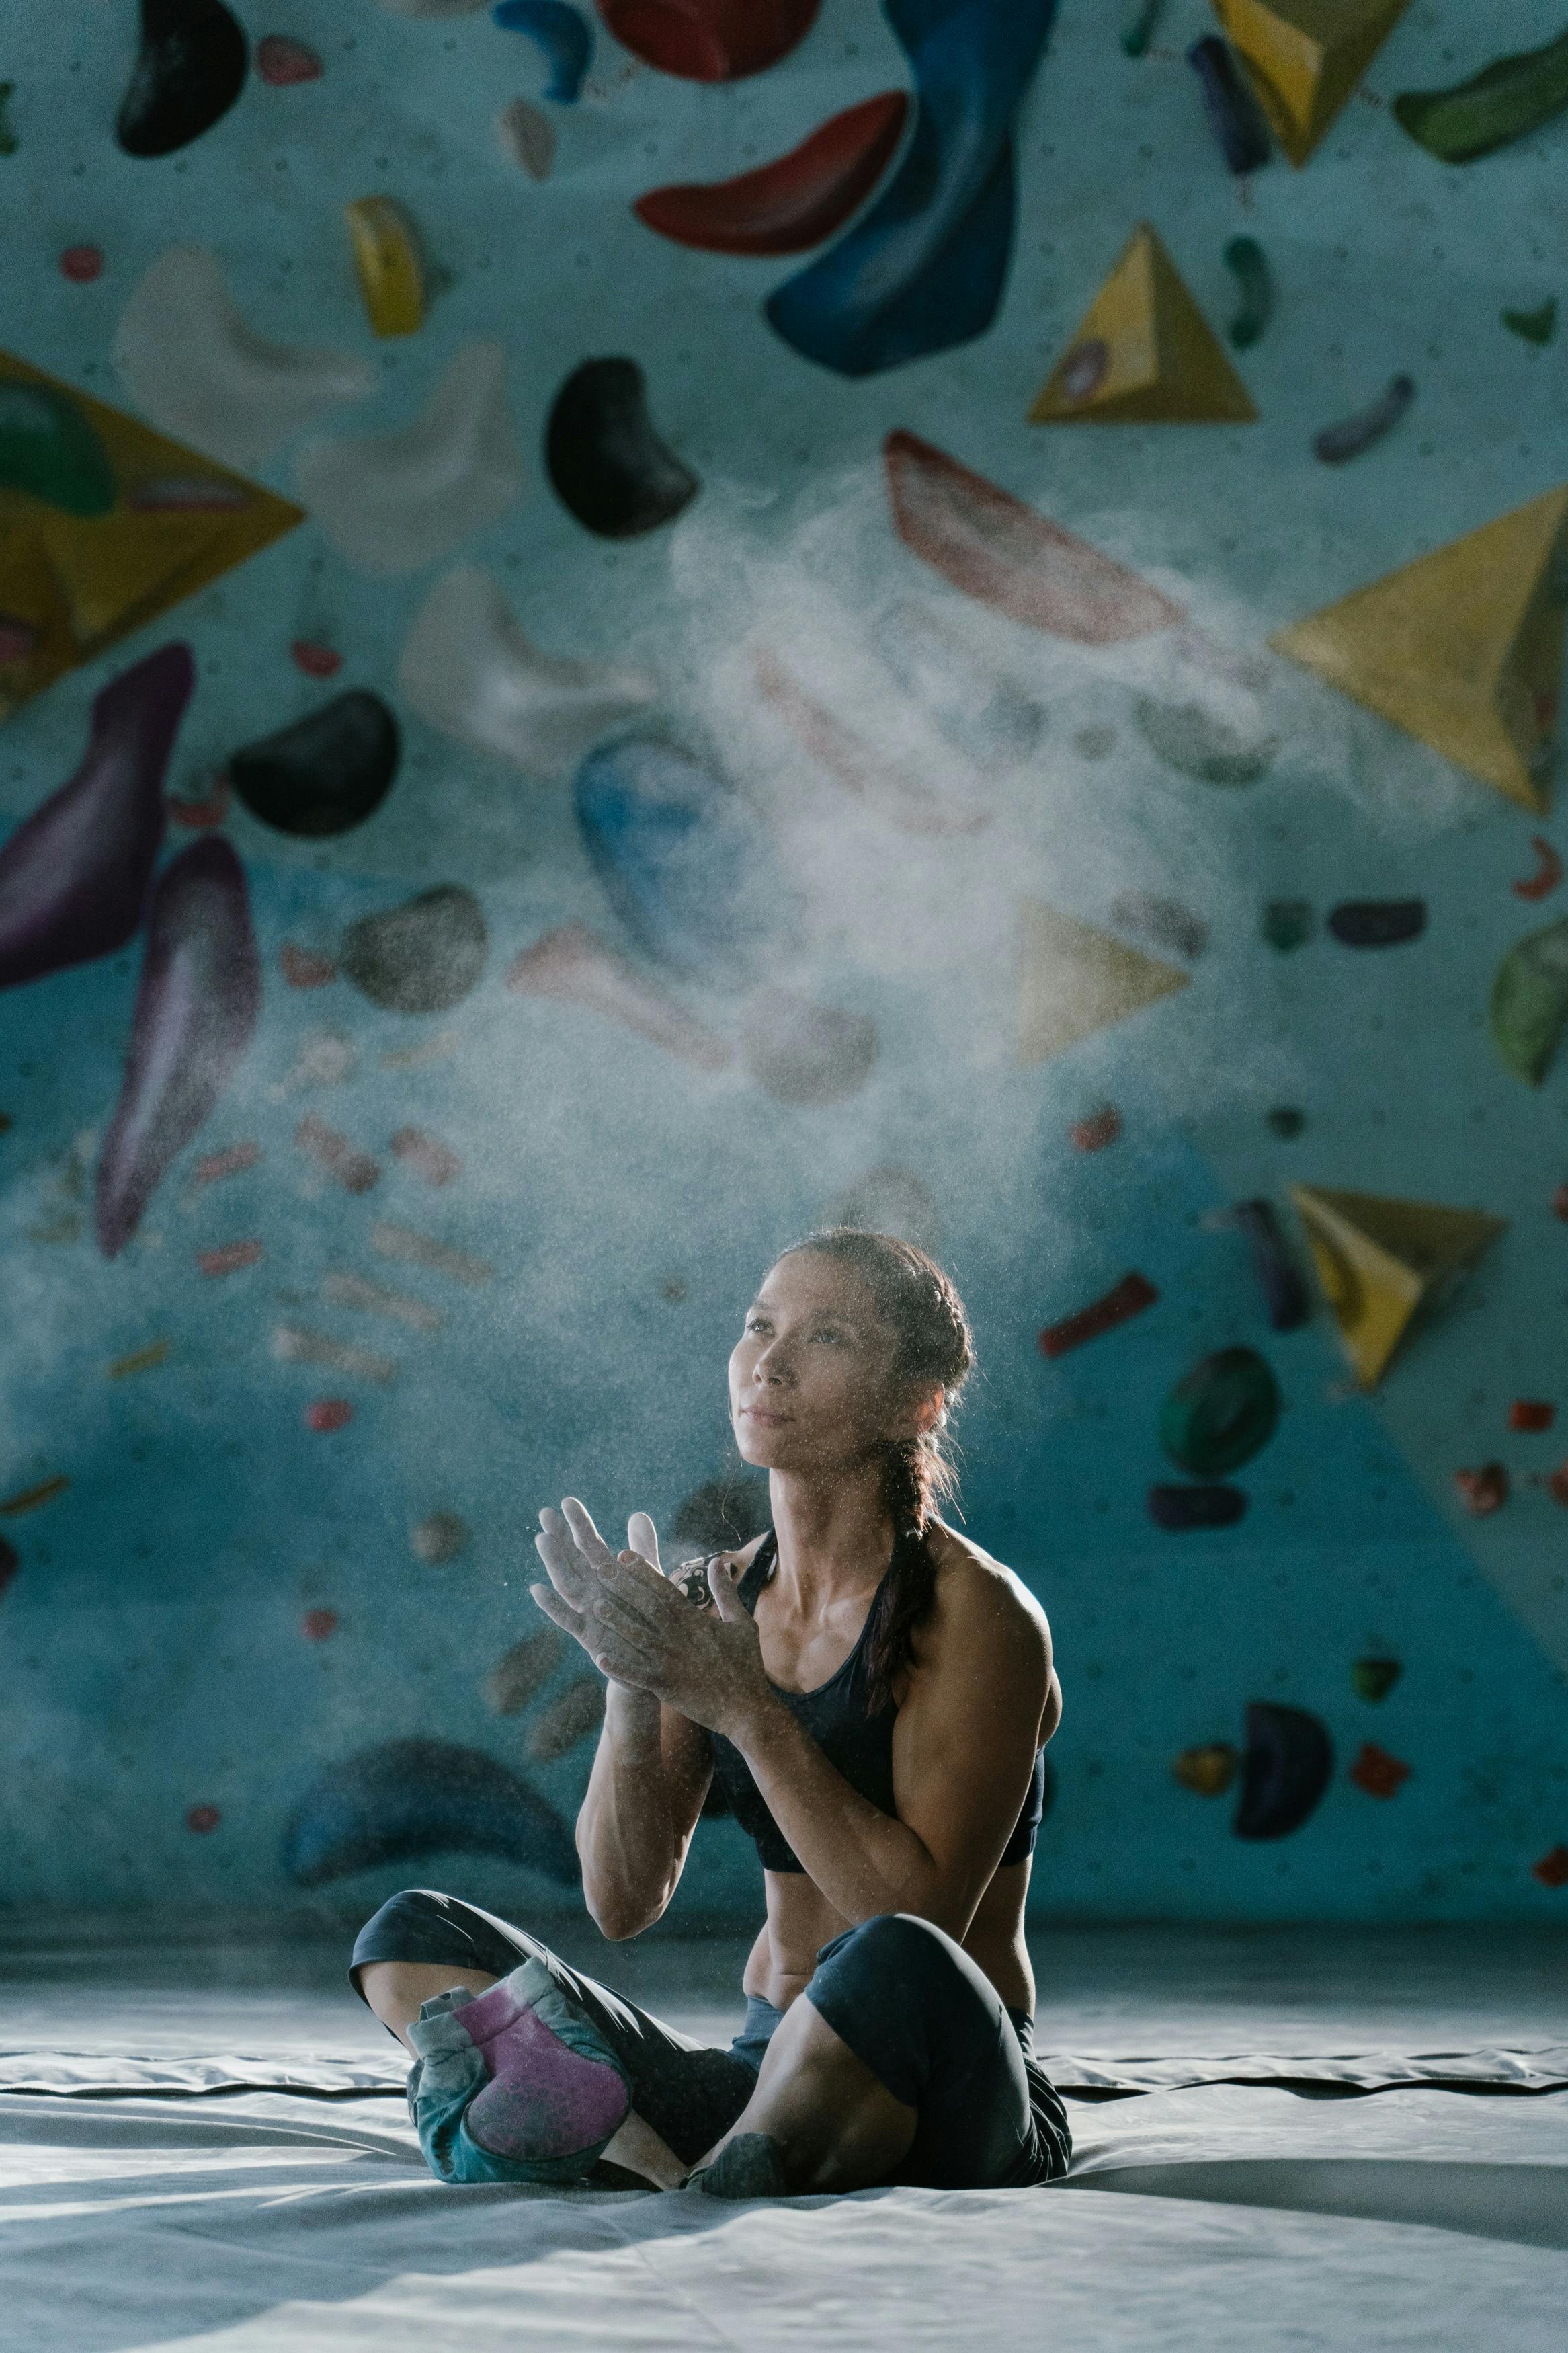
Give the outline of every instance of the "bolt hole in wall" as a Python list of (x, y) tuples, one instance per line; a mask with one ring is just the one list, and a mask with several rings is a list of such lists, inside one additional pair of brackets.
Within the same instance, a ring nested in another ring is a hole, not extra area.
[[(1498, 38), (1457, 0), (1348, 0), (1307, 64), (1297, 0), (604, 5), (61, 2), (7, 26), (0, 144), (7, 306), (0, 382), (0, 1182), (8, 1311), (0, 1352), (0, 1597), (31, 1784), (4, 1789), (9, 1905), (360, 1910), (454, 1849), (479, 1901), (574, 1903), (572, 1840), (602, 1694), (527, 1599), (538, 1507), (575, 1491), (610, 1528), (647, 1508), (675, 1559), (757, 1533), (768, 1502), (729, 1446), (722, 1373), (742, 1306), (773, 1251), (825, 1219), (906, 1233), (944, 1258), (973, 1311), (983, 1370), (963, 1419), (964, 1525), (1048, 1607), (1067, 1701), (1030, 1902), (1040, 1915), (1557, 1919), (1568, 1896), (1568, 945), (1553, 778), (1568, 546), (1555, 254), (1541, 236), (1568, 137), (1562, 26), (1525, 0)], [(751, 1850), (719, 1817), (700, 1825), (683, 1900), (709, 1917), (755, 1917)]]

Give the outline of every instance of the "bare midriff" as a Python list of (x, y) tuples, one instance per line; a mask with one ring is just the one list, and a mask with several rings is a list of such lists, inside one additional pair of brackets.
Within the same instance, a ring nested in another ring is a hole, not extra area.
[[(750, 1952), (742, 1978), (743, 1989), (784, 2011), (804, 1989), (815, 1970), (816, 1952), (850, 1926), (833, 1909), (806, 1874), (764, 1872), (768, 1915)], [(1031, 1865), (1026, 1862), (996, 1870), (961, 1942), (964, 1950), (990, 1980), (1006, 2007), (1034, 2014), (1035, 1987), (1024, 1935), (1024, 1911)]]

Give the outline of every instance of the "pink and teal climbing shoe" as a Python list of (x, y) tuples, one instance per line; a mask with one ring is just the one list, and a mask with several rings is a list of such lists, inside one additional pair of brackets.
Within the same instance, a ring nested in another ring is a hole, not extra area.
[(417, 2057), (408, 2083), (409, 2107), (427, 2160), (437, 2177), (448, 2182), (508, 2181), (562, 2185), (584, 2180), (630, 2109), (630, 2084), (624, 2068), (585, 2013), (535, 1957), (477, 1997), (459, 1988), (426, 2002), (409, 2031)]

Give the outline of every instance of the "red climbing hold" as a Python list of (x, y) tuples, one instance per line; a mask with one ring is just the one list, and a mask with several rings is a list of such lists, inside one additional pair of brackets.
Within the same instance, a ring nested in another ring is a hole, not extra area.
[(648, 227), (679, 244), (705, 250), (751, 256), (774, 256), (805, 251), (831, 236), (876, 185), (900, 142), (909, 106), (904, 92), (889, 90), (832, 117), (793, 150), (752, 172), (721, 182), (675, 184), (649, 191), (637, 200), (633, 209)]
[(196, 1261), (202, 1274), (209, 1278), (220, 1277), (257, 1263), (264, 1258), (264, 1246), (258, 1239), (251, 1238), (196, 1252)]
[(1553, 1890), (1568, 1885), (1568, 1846), (1558, 1844), (1542, 1856), (1531, 1868), (1532, 1875), (1543, 1885)]
[(349, 1400), (339, 1398), (326, 1398), (313, 1401), (306, 1407), (304, 1417), (307, 1424), (313, 1431), (330, 1433), (343, 1428), (353, 1419), (353, 1408)]
[(1454, 1473), (1454, 1482), (1469, 1513), (1475, 1516), (1487, 1516), (1496, 1512), (1506, 1503), (1509, 1493), (1509, 1477), (1505, 1467), (1500, 1462), (1490, 1462), (1475, 1469), (1461, 1469)]
[(191, 1173), (193, 1182), (206, 1184), (218, 1181), (248, 1169), (258, 1163), (262, 1155), (258, 1142), (247, 1140), (198, 1159), (194, 1165)]
[(706, 82), (732, 80), (758, 73), (777, 62), (804, 38), (818, 14), (822, 0), (599, 0), (600, 14), (615, 38), (647, 63), (675, 77)]
[(462, 1160), (437, 1138), (416, 1127), (406, 1127), (395, 1132), (391, 1140), (390, 1148), (395, 1156), (410, 1166), (431, 1187), (439, 1187), (454, 1181), (462, 1172)]
[(1538, 1433), (1551, 1430), (1555, 1418), (1556, 1407), (1551, 1402), (1519, 1399), (1510, 1404), (1509, 1421), (1510, 1431)]
[(337, 650), (319, 640), (298, 639), (291, 642), (290, 654), (298, 668), (313, 679), (325, 679), (333, 676), (342, 668), (343, 657)]
[(337, 965), (330, 956), (303, 950), (288, 942), (279, 948), (279, 964), (284, 978), (289, 985), (297, 988), (312, 988), (327, 985), (338, 978)]
[(226, 775), (220, 775), (205, 797), (195, 802), (169, 797), (167, 805), (170, 816), (175, 824), (192, 829), (209, 829), (222, 823), (227, 815), (230, 795), (229, 780)]
[(292, 87), (321, 78), (323, 69), (319, 55), (293, 37), (274, 34), (263, 37), (257, 45), (255, 55), (256, 70), (262, 80), (272, 87)]
[(1538, 901), (1549, 895), (1562, 881), (1563, 872), (1563, 860), (1551, 843), (1542, 836), (1531, 837), (1531, 847), (1540, 860), (1538, 871), (1532, 876), (1514, 881), (1511, 885), (1514, 894), (1526, 901)]
[(321, 1608), (306, 1610), (301, 1621), (301, 1630), (307, 1640), (320, 1641), (329, 1639), (338, 1629), (340, 1622), (337, 1613), (330, 1609)]
[(187, 1830), (199, 1835), (210, 1834), (221, 1822), (220, 1809), (209, 1803), (196, 1804), (189, 1809), (184, 1818)]
[(1568, 1508), (1568, 1461), (1564, 1461), (1551, 1476), (1547, 1482), (1549, 1491), (1554, 1501)]
[(59, 267), (62, 273), (69, 281), (79, 284), (91, 283), (101, 275), (106, 263), (102, 248), (93, 243), (81, 243), (66, 248), (59, 256)]
[(1156, 1288), (1136, 1271), (1127, 1274), (1110, 1293), (1077, 1314), (1045, 1328), (1038, 1335), (1040, 1348), (1047, 1356), (1053, 1359), (1109, 1331), (1156, 1303), (1160, 1295)]
[(1568, 1221), (1568, 1183), (1564, 1183), (1557, 1187), (1553, 1195), (1552, 1206), (1553, 1213), (1558, 1219)]
[(300, 1120), (293, 1142), (353, 1194), (363, 1193), (378, 1182), (381, 1169), (372, 1156), (353, 1146), (348, 1139), (311, 1113)]
[(1368, 1795), (1382, 1799), (1391, 1799), (1410, 1776), (1412, 1768), (1374, 1743), (1364, 1743), (1349, 1770), (1349, 1778)]
[(1084, 1153), (1093, 1153), (1105, 1148), (1119, 1139), (1122, 1133), (1122, 1120), (1115, 1107), (1108, 1105), (1089, 1118), (1069, 1126), (1069, 1137), (1074, 1148)]

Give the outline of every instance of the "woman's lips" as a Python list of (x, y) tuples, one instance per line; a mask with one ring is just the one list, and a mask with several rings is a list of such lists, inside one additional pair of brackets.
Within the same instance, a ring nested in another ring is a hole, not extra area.
[(790, 1416), (771, 1411), (767, 1409), (752, 1407), (742, 1409), (746, 1415), (765, 1424), (775, 1425), (792, 1419)]

